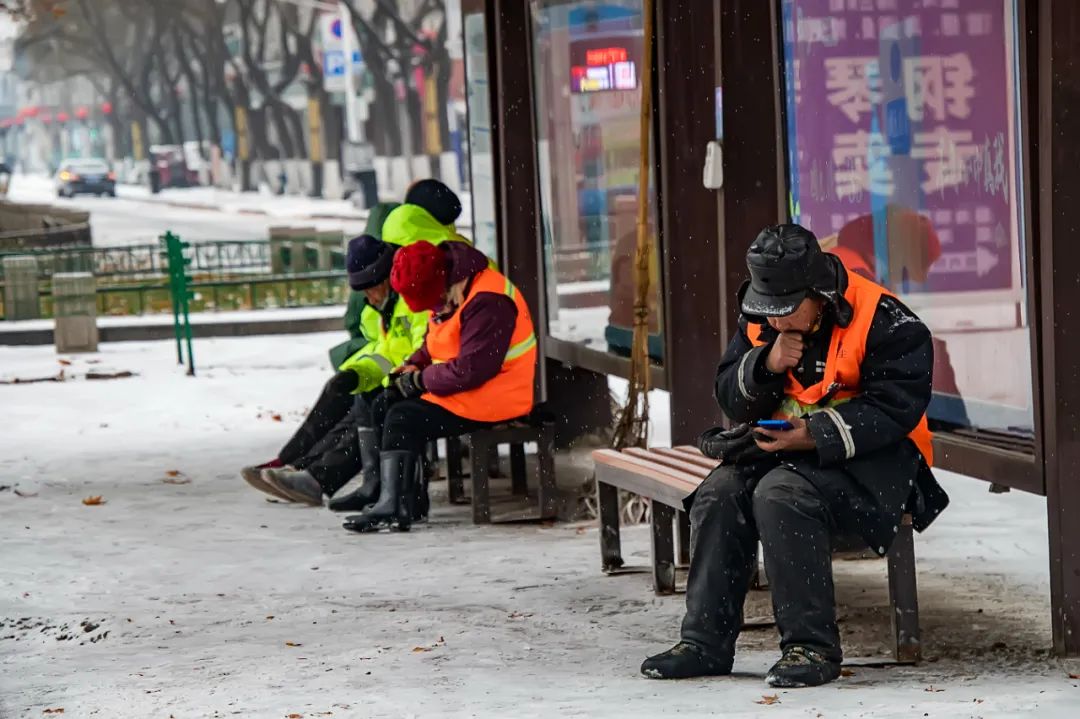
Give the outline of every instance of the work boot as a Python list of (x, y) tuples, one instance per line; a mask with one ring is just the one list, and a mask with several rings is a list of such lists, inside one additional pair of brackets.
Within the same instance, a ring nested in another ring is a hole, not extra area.
[(733, 657), (722, 658), (711, 655), (697, 645), (681, 641), (670, 649), (646, 659), (641, 666), (641, 673), (648, 678), (657, 679), (683, 679), (696, 677), (726, 675), (730, 674), (733, 663)]
[(416, 485), (419, 481), (419, 463), (415, 454), (408, 451), (395, 450), (382, 452), (380, 456), (381, 482), (379, 498), (376, 504), (360, 513), (346, 518), (343, 527), (351, 531), (370, 532), (385, 528), (408, 531), (412, 525), (416, 493)]
[(249, 485), (258, 490), (283, 501), (292, 502), (293, 500), (263, 480), (261, 475), (264, 469), (283, 467), (280, 461), (276, 459), (269, 462), (252, 466), (244, 467), (241, 471), (241, 476)]
[(361, 475), (361, 485), (355, 490), (340, 497), (336, 496), (329, 501), (329, 509), (336, 512), (349, 511), (358, 512), (375, 503), (379, 497), (380, 489), (380, 466), (377, 430), (369, 427), (361, 427), (358, 431), (359, 454), (362, 466)]
[(766, 676), (766, 682), (773, 688), (797, 688), (823, 685), (840, 677), (841, 663), (829, 660), (816, 650), (800, 646), (788, 646), (783, 652), (781, 659), (771, 668)]
[(262, 476), (263, 481), (270, 485), (293, 501), (313, 506), (323, 506), (323, 490), (318, 481), (307, 471), (282, 468), (263, 469)]

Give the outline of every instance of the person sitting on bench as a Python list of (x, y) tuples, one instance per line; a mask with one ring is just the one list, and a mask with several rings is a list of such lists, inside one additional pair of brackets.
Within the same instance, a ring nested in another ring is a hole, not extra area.
[(738, 329), (721, 360), (715, 384), (716, 399), (727, 417), (742, 424), (774, 419), (774, 428), (743, 427), (720, 436), (728, 446), (711, 452), (706, 438), (701, 449), (722, 462), (688, 500), (691, 525), (691, 557), (680, 643), (644, 661), (640, 671), (649, 678), (671, 679), (730, 674), (746, 596), (756, 563), (756, 545), (761, 541), (782, 654), (765, 679), (773, 687), (818, 686), (839, 677), (842, 654), (836, 616), (831, 564), (831, 540), (838, 535), (858, 534), (879, 556), (887, 553), (905, 512), (912, 513), (914, 529), (922, 532), (949, 503), (931, 472), (931, 436), (924, 413), (931, 398), (932, 346), (930, 330), (885, 288), (846, 270), (837, 257), (823, 253), (813, 232), (792, 223), (764, 229), (750, 246), (747, 257), (750, 279), (739, 292), (742, 313)]
[[(253, 487), (283, 500), (321, 506), (325, 495), (332, 496), (353, 478), (365, 464), (377, 465), (378, 455), (374, 439), (361, 431), (357, 441), (357, 427), (370, 426), (372, 409), (377, 397), (389, 385), (388, 374), (422, 345), (429, 313), (411, 311), (405, 302), (391, 289), (389, 279), (396, 247), (365, 234), (349, 241), (346, 260), (350, 286), (366, 296), (360, 323), (366, 343), (340, 365), (336, 374), (327, 382), (315, 404), (299, 428), (271, 462), (242, 469), (242, 476)], [(338, 511), (358, 511), (377, 499), (378, 482), (367, 481), (346, 497), (331, 500), (331, 509)]]
[(437, 246), (422, 240), (399, 251), (394, 260), (390, 283), (415, 312), (432, 310), (424, 345), (395, 372), (393, 385), (400, 400), (386, 405), (384, 416), (376, 418), (380, 441), (381, 489), (377, 503), (360, 514), (345, 518), (344, 528), (354, 531), (371, 531), (386, 527), (403, 531), (409, 529), (414, 515), (422, 454), (427, 443), (436, 438), (458, 436), (480, 428), (526, 416), (533, 410), (537, 342), (529, 309), (520, 292), (504, 275), (489, 267), (487, 256), (461, 242), (445, 242)]

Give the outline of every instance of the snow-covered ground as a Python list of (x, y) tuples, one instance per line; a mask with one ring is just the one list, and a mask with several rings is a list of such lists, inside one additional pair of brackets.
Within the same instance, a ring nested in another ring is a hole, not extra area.
[[(306, 218), (320, 215), (363, 220), (367, 211), (360, 210), (351, 201), (277, 195), (257, 192), (235, 192), (212, 187), (167, 188), (154, 195), (146, 186), (118, 184), (116, 189), (118, 198), (140, 202), (217, 210), (232, 213), (263, 214), (280, 218)], [(64, 201), (56, 197), (56, 189), (52, 178), (38, 174), (26, 174), (13, 177), (8, 196), (15, 201), (51, 202)]]
[[(67, 381), (0, 386), (3, 429), (0, 433), (0, 717), (113, 717), (635, 717), (680, 716), (797, 717), (1076, 717), (1080, 687), (1050, 655), (1045, 501), (1026, 494), (990, 495), (984, 483), (945, 474), (953, 505), (917, 544), (926, 662), (915, 668), (876, 668), (855, 664), (850, 675), (823, 689), (770, 691), (760, 679), (777, 654), (772, 629), (744, 634), (734, 677), (672, 684), (645, 680), (636, 673), (641, 659), (676, 638), (682, 599), (652, 596), (646, 575), (606, 577), (600, 573), (596, 530), (588, 525), (473, 527), (466, 508), (437, 503), (433, 521), (409, 534), (352, 535), (340, 530), (340, 519), (327, 511), (270, 503), (244, 485), (235, 472), (242, 464), (271, 457), (329, 375), (325, 349), (342, 338), (333, 334), (198, 341), (199, 378), (185, 377), (168, 342), (106, 344), (96, 355), (58, 358), (49, 347), (0, 348), (0, 381), (54, 376), (62, 367)], [(834, 565), (848, 656), (883, 656), (889, 634), (882, 561), (839, 561)], [(623, 530), (628, 561), (646, 562), (649, 538), (645, 527)], [(83, 379), (88, 369), (136, 372), (133, 378), (99, 381)], [(767, 614), (767, 597), (754, 592), (747, 614)], [(657, 441), (667, 434), (666, 422), (657, 417)]]

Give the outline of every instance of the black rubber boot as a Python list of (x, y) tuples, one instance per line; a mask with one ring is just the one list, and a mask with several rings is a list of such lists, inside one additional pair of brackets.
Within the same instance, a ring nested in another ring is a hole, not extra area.
[(726, 675), (730, 674), (733, 663), (733, 657), (723, 658), (715, 657), (696, 645), (686, 642), (680, 642), (669, 650), (646, 659), (641, 666), (641, 673), (648, 678), (657, 679), (683, 679), (696, 677)]
[(380, 492), (380, 456), (377, 431), (373, 428), (367, 427), (361, 427), (358, 431), (359, 455), (362, 463), (361, 476), (361, 485), (355, 490), (340, 497), (335, 496), (329, 503), (329, 509), (336, 512), (349, 511), (358, 512), (377, 502)]
[(841, 662), (831, 661), (815, 650), (799, 646), (790, 646), (785, 649), (781, 658), (769, 671), (765, 680), (770, 686), (780, 688), (795, 688), (817, 686), (831, 682), (840, 676)]
[(376, 531), (383, 528), (389, 528), (407, 532), (412, 525), (416, 494), (416, 485), (419, 481), (420, 464), (416, 455), (407, 451), (395, 450), (382, 452), (380, 457), (381, 479), (379, 498), (376, 504), (360, 513), (346, 518), (342, 526), (350, 531), (365, 532)]

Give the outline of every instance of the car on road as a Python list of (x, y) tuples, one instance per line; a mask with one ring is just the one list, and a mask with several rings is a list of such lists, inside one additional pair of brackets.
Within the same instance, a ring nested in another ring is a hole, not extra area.
[(93, 158), (67, 159), (61, 163), (55, 176), (56, 190), (59, 197), (73, 197), (77, 194), (87, 194), (106, 195), (112, 197), (116, 197), (116, 177), (105, 160)]

